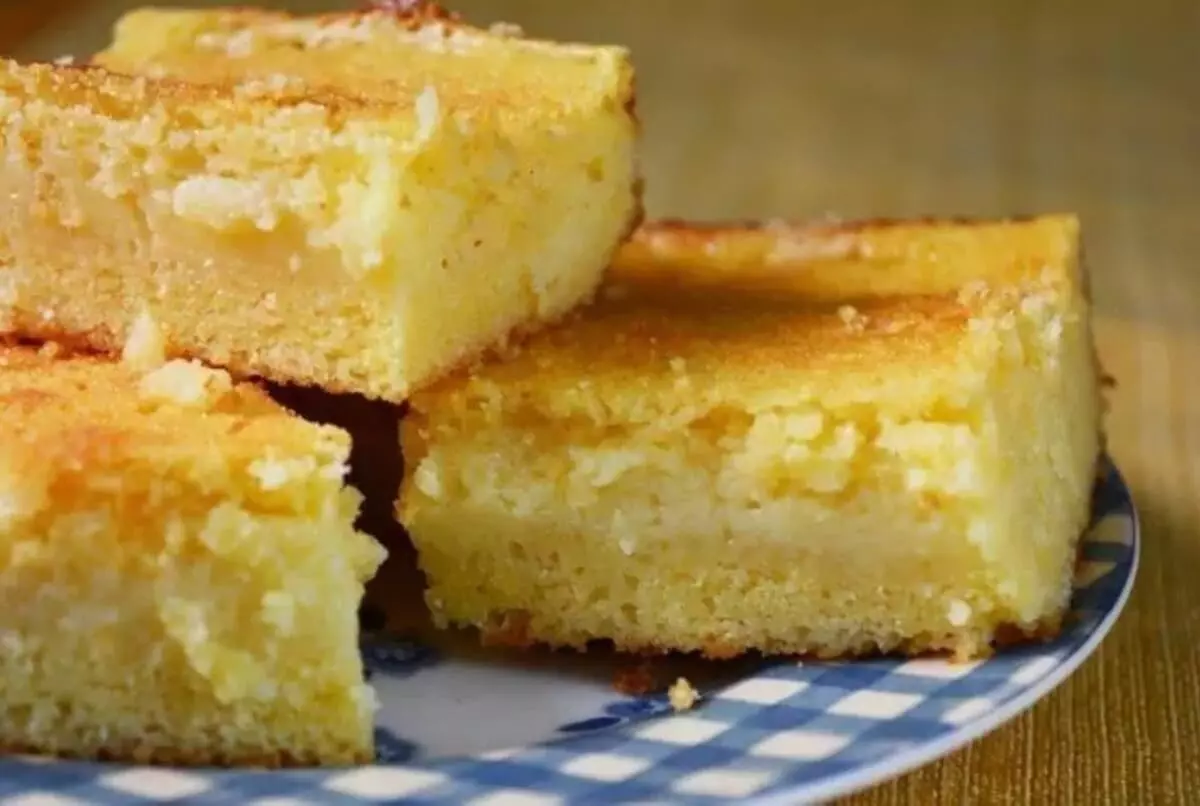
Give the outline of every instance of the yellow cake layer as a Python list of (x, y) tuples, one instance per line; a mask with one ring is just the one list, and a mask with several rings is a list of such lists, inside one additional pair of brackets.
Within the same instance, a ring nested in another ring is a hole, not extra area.
[(696, 650), (718, 657), (754, 650), (836, 656), (880, 651), (982, 653), (998, 638), (1054, 633), (1068, 600), (1077, 541), (1087, 522), (1100, 429), (1098, 388), (1074, 217), (1046, 217), (1022, 221), (874, 223), (804, 227), (727, 228), (661, 224), (643, 228), (618, 256), (596, 303), (570, 321), (416, 394), (401, 434), (407, 472), (398, 509), (429, 579), (428, 603), (440, 622), (477, 626), (492, 641), (580, 646), (600, 638), (632, 651)]
[(0, 190), (10, 207), (0, 224), (0, 330), (117, 351), (138, 314), (148, 310), (163, 328), (170, 356), (197, 357), (232, 371), (396, 401), (480, 351), (562, 314), (592, 295), (613, 252), (640, 210), (634, 168), (633, 71), (624, 49), (538, 42), (441, 19), (425, 10), (413, 15), (376, 11), (304, 17), (250, 10), (136, 11), (120, 20), (113, 44), (88, 66), (0, 64)]
[(275, 404), (255, 386), (232, 383), (228, 374), (182, 360), (139, 369), (136, 349), (124, 364), (90, 357), (53, 357), (52, 351), (0, 346), (0, 700), (0, 749), (171, 764), (344, 764), (373, 759), (373, 694), (364, 680), (359, 650), (357, 612), (364, 584), (383, 560), (383, 549), (352, 526), (361, 496), (342, 484), (350, 439), (339, 429), (306, 423)]

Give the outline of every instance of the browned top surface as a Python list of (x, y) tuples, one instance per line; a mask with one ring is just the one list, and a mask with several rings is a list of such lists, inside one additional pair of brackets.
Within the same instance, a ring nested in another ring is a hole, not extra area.
[[(1027, 714), (962, 752), (855, 798), (863, 806), (959, 806), (963, 804), (1182, 804), (1195, 802), (1200, 772), (1200, 583), (1200, 257), (1200, 4), (1186, 0), (1098, 1), (1084, 4), (1068, 0), (913, 0), (831, 3), (814, 0), (664, 0), (585, 3), (556, 0), (463, 0), (456, 5), (473, 18), (518, 20), (533, 34), (629, 43), (637, 66), (650, 216), (705, 218), (809, 217), (832, 211), (847, 217), (1069, 211), (1080, 213), (1093, 269), (1099, 336), (1106, 365), (1119, 378), (1109, 422), (1110, 444), (1142, 507), (1145, 541), (1139, 583), (1129, 608), (1101, 650), (1070, 681)], [(21, 52), (46, 58), (103, 46), (111, 20), (133, 0), (90, 0), (91, 13), (26, 41)], [(5, 3), (0, 11), (0, 39), (21, 38), (9, 20), (42, 13), (56, 2)], [(327, 9), (321, 0), (290, 0), (292, 8)]]
[(546, 329), (508, 348), (502, 360), (484, 361), (413, 395), (412, 408), (424, 414), (474, 407), (478, 401), (531, 402), (540, 410), (551, 401), (554, 411), (585, 410), (597, 418), (596, 399), (614, 420), (662, 417), (666, 408), (731, 404), (755, 408), (813, 397), (829, 409), (875, 402), (894, 415), (925, 410), (930, 401), (969, 377), (968, 319), (1014, 308), (1015, 299), (1035, 295), (1069, 306), (1079, 292), (1076, 270), (1078, 222), (1065, 215), (1017, 221), (927, 221), (705, 226), (660, 222), (646, 224), (619, 252), (595, 301), (573, 312), (571, 326)]
[(233, 384), (226, 374), (178, 364), (154, 378), (117, 361), (0, 344), (0, 486), (36, 481), (36, 477), (56, 476), (64, 479), (119, 475), (121, 480), (116, 487), (133, 496), (168, 477), (217, 486), (230, 485), (257, 493), (258, 483), (245, 474), (253, 462), (314, 458), (321, 462), (336, 461), (348, 452), (348, 435), (334, 428), (311, 424), (290, 414), (253, 384)]
[(308, 15), (237, 8), (228, 10), (150, 9), (132, 11), (117, 22), (110, 47), (95, 56), (97, 63), (112, 70), (217, 84), (258, 81), (285, 97), (304, 97), (306, 88), (383, 105), (412, 106), (429, 88), (435, 92), (425, 103), (464, 113), (493, 109), (502, 114), (556, 119), (605, 106), (616, 112), (627, 104), (631, 88), (627, 54), (622, 48), (561, 44), (513, 35), (501, 28), (494, 32), (443, 19), (379, 9)]
[[(30, 33), (51, 25), (46, 41), (56, 42), (55, 24), (80, 40), (59, 53), (22, 53), (23, 37), (13, 37), (11, 46), (0, 51), (46, 61), (68, 55), (80, 62), (94, 56), (94, 63), (111, 71), (168, 79), (150, 84), (149, 93), (170, 100), (218, 101), (231, 85), (239, 85), (258, 100), (290, 104), (309, 100), (334, 108), (392, 107), (413, 108), (432, 117), (441, 109), (466, 116), (495, 114), (503, 121), (536, 119), (542, 127), (571, 119), (573, 114), (617, 113), (632, 106), (632, 78), (626, 49), (542, 41), (505, 27), (479, 28), (423, 11), (405, 12), (377, 8), (308, 15), (256, 9), (136, 9), (117, 16), (121, 6), (113, 6), (114, 19), (91, 24), (86, 3), (68, 7), (67, 0), (51, 0), (50, 7), (63, 13), (34, 16), (0, 10), (0, 24), (8, 17)], [(99, 87), (106, 95), (147, 93), (144, 81), (135, 86), (94, 71), (60, 69), (63, 80), (87, 92)], [(0, 32), (0, 49), (9, 31)]]

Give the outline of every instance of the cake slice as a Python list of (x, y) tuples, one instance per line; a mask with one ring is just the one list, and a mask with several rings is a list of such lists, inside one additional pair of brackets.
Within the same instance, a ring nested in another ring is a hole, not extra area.
[(125, 364), (93, 357), (53, 357), (52, 351), (0, 345), (0, 598), (0, 750), (185, 765), (302, 765), (362, 762), (373, 759), (373, 694), (365, 682), (358, 646), (358, 607), (365, 583), (383, 560), (383, 549), (352, 526), (361, 496), (341, 483), (350, 442), (343, 431), (298, 420), (252, 385), (232, 383), (226, 373), (181, 360), (139, 370), (146, 351), (133, 348)]
[(987, 222), (935, 221), (731, 229), (657, 225), (642, 229), (617, 258), (598, 300), (570, 324), (544, 332), (498, 359), (448, 378), (414, 396), (401, 438), (408, 472), (398, 507), (429, 580), (428, 603), (440, 622), (477, 626), (488, 641), (576, 646), (601, 638), (632, 651), (698, 651), (715, 658), (755, 651), (843, 656), (881, 652), (983, 654), (996, 640), (1054, 635), (1070, 594), (1077, 539), (1087, 524), (1100, 427), (1088, 308), (1080, 276), (1077, 220), (1069, 216)]
[(640, 209), (635, 179), (632, 69), (624, 49), (547, 43), (468, 27), (422, 3), (407, 12), (378, 10), (307, 17), (252, 10), (136, 10), (119, 22), (113, 44), (86, 67), (0, 62), (0, 189), (10, 205), (0, 224), (0, 330), (118, 352), (138, 314), (147, 309), (160, 324), (171, 357), (195, 357), (238, 373), (395, 401), (508, 335), (558, 317), (593, 294), (603, 270)]

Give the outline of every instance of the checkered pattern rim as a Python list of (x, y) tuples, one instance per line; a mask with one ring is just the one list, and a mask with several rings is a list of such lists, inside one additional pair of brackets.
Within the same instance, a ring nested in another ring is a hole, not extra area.
[(726, 689), (707, 694), (701, 707), (685, 714), (641, 721), (613, 730), (542, 745), (423, 763), (317, 771), (208, 771), (138, 768), (18, 757), (0, 760), (0, 806), (56, 806), (184, 801), (191, 803), (350, 804), (386, 801), (420, 804), (541, 804), (637, 802), (720, 803), (743, 798), (762, 804), (828, 797), (884, 779), (965, 744), (1020, 711), (1060, 682), (1089, 654), (1119, 612), (1133, 582), (1137, 555), (1137, 522), (1132, 500), (1115, 467), (1108, 465), (1096, 488), (1092, 537), (1085, 545), (1070, 625), (1056, 643), (1009, 651), (985, 662), (957, 665), (934, 661), (884, 660), (843, 664), (774, 664)]

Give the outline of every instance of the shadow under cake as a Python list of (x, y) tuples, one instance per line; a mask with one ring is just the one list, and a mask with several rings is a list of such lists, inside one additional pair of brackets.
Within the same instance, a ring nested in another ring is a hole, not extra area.
[(435, 626), (424, 597), (427, 583), (410, 538), (395, 517), (395, 498), (405, 467), (399, 447), (399, 433), (405, 407), (350, 394), (333, 394), (320, 389), (266, 384), (271, 397), (308, 421), (333, 425), (348, 432), (353, 440), (347, 481), (365, 495), (356, 527), (376, 538), (388, 550), (388, 558), (368, 584), (360, 617), (365, 639), (413, 641), (441, 656), (468, 662), (483, 662), (509, 667), (546, 669), (610, 684), (624, 693), (641, 694), (662, 690), (682, 676), (703, 690), (734, 679), (763, 660), (750, 656), (722, 663), (693, 656), (643, 658), (617, 651), (610, 642), (601, 638), (588, 644), (586, 656), (546, 646), (516, 647), (481, 641), (477, 629)]

